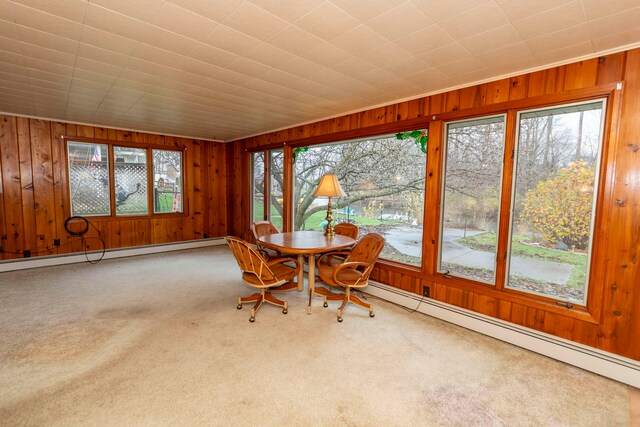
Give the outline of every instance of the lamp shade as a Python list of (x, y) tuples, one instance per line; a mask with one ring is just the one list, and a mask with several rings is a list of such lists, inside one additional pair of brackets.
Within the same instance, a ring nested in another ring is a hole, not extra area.
[(323, 175), (319, 184), (313, 195), (317, 197), (345, 197), (346, 195), (339, 182), (335, 174), (327, 174)]

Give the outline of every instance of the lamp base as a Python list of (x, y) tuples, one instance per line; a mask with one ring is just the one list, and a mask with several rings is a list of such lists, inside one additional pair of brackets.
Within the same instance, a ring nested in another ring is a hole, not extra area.
[(329, 196), (328, 201), (327, 214), (325, 219), (327, 223), (325, 230), (324, 236), (331, 237), (335, 235), (333, 228), (332, 221), (333, 221), (332, 214), (332, 208), (331, 199)]

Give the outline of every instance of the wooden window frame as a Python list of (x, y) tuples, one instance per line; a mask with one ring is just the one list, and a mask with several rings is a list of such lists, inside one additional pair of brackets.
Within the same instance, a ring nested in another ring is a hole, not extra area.
[(449, 151), (448, 142), (448, 131), (451, 124), (479, 121), (484, 119), (501, 118), (500, 123), (503, 123), (503, 146), (500, 155), (502, 156), (503, 162), (500, 172), (500, 176), (498, 194), (499, 206), (496, 226), (499, 227), (502, 210), (503, 187), (502, 183), (505, 179), (504, 160), (506, 156), (507, 122), (508, 118), (506, 113), (500, 113), (466, 119), (465, 118), (448, 121), (443, 123), (443, 146), (441, 158), (441, 184), (439, 197), (440, 197), (438, 224), (438, 253), (437, 251), (435, 270), (438, 274), (448, 277), (450, 276), (493, 287), (497, 286), (498, 280), (498, 266), (499, 262), (498, 241), (498, 233), (496, 233), (496, 248), (495, 261), (493, 273), (493, 282), (487, 282), (478, 280), (468, 277), (451, 275), (448, 270), (443, 272), (442, 265), (442, 251), (440, 250), (443, 245), (444, 219), (444, 211), (446, 183), (447, 155)]
[[(439, 196), (439, 242), (436, 254), (436, 273), (444, 278), (481, 287), (494, 287), (497, 291), (510, 292), (531, 299), (555, 303), (565, 303), (565, 301), (557, 298), (511, 288), (507, 286), (508, 278), (509, 252), (512, 229), (512, 209), (514, 201), (514, 187), (517, 158), (516, 154), (517, 142), (519, 135), (519, 122), (521, 114), (533, 110), (552, 110), (558, 107), (598, 101), (602, 103), (602, 115), (601, 134), (596, 174), (595, 201), (593, 205), (590, 244), (590, 252), (588, 258), (587, 294), (584, 303), (572, 303), (577, 309), (586, 311), (589, 291), (591, 287), (595, 244), (594, 238), (599, 194), (601, 193), (603, 168), (602, 158), (604, 157), (605, 146), (604, 123), (607, 117), (608, 107), (607, 97), (597, 97), (576, 102), (570, 101), (528, 108), (511, 109), (504, 113), (505, 121), (505, 145), (503, 149), (503, 164), (501, 170), (501, 185), (499, 203), (495, 270), (494, 275), (495, 283), (489, 283), (462, 276), (450, 275), (439, 268), (442, 244), (444, 189), (444, 179), (447, 149), (447, 130), (449, 124), (467, 120), (459, 119), (443, 122), (443, 146), (441, 162), (442, 167), (441, 182), (441, 190)], [(496, 117), (496, 114), (467, 119), (472, 122), (474, 119)]]
[[(611, 129), (617, 127), (616, 117), (620, 117), (622, 87), (614, 83), (593, 88), (571, 91), (551, 96), (543, 96), (504, 103), (512, 108), (501, 109), (494, 107), (485, 107), (468, 113), (456, 112), (442, 114), (438, 121), (442, 128), (439, 144), (444, 146), (445, 123), (460, 119), (483, 117), (500, 113), (506, 114), (505, 144), (499, 221), (497, 254), (503, 254), (507, 250), (510, 231), (511, 211), (511, 200), (513, 193), (513, 180), (518, 113), (526, 110), (552, 108), (564, 105), (604, 100), (601, 148), (597, 181), (599, 185), (595, 189), (595, 212), (593, 212), (593, 230), (592, 251), (590, 256), (587, 294), (583, 305), (575, 303), (571, 308), (557, 304), (564, 301), (505, 287), (506, 275), (506, 260), (498, 257), (495, 286), (461, 277), (448, 276), (436, 271), (427, 279), (460, 289), (565, 315), (591, 323), (596, 324), (600, 314), (605, 272), (603, 263), (598, 264), (594, 261), (600, 259), (605, 250), (606, 240), (602, 227), (603, 207), (611, 203), (611, 196), (606, 194), (605, 189), (611, 185), (607, 160), (615, 146), (610, 140), (616, 136), (611, 134)], [(442, 165), (443, 159), (441, 154), (439, 161), (438, 189), (442, 186), (443, 175)], [(442, 194), (437, 195), (438, 219), (442, 208)], [(432, 262), (436, 263), (440, 248), (439, 241), (433, 249), (435, 257)]]
[[(151, 187), (152, 192), (151, 199), (152, 203), (150, 213), (155, 217), (172, 217), (181, 216), (181, 214), (185, 214), (187, 206), (185, 198), (186, 188), (185, 175), (184, 171), (186, 150), (173, 149), (169, 149), (165, 147), (161, 148), (152, 146), (146, 149), (151, 154), (150, 161), (151, 168), (149, 175), (152, 184)], [(155, 194), (154, 168), (153, 150), (158, 151), (164, 151), (179, 152), (181, 155), (180, 169), (181, 189), (181, 200), (182, 208), (181, 212), (164, 212), (159, 213), (155, 212), (155, 202), (154, 198)]]
[(259, 149), (248, 151), (250, 168), (249, 193), (250, 194), (249, 225), (255, 221), (254, 214), (254, 170), (255, 172), (253, 156), (258, 153), (262, 153), (264, 166), (263, 193), (264, 199), (262, 220), (271, 220), (271, 156), (273, 151), (283, 151), (283, 178), (285, 188), (283, 188), (283, 220), (282, 231), (291, 231), (291, 215), (289, 211), (291, 204), (290, 197), (288, 197), (288, 192), (284, 189), (289, 185), (287, 180), (288, 166), (289, 161), (286, 159), (291, 159), (292, 152), (282, 145), (272, 147), (265, 149)]
[[(91, 215), (91, 219), (102, 220), (125, 220), (151, 218), (172, 218), (188, 216), (189, 208), (189, 200), (185, 197), (188, 186), (187, 177), (184, 170), (187, 150), (183, 148), (175, 148), (157, 144), (147, 144), (133, 143), (126, 141), (116, 141), (104, 139), (70, 136), (62, 136), (61, 139), (64, 143), (65, 149), (66, 172), (67, 186), (70, 186), (69, 142), (107, 145), (109, 190), (110, 204), (110, 215)], [(133, 214), (117, 214), (115, 199), (114, 147), (142, 149), (146, 152), (147, 202), (147, 213)], [(153, 195), (153, 150), (175, 151), (181, 153), (182, 206), (182, 212), (170, 213), (155, 213)], [(65, 207), (67, 217), (71, 216), (71, 191), (68, 191)]]

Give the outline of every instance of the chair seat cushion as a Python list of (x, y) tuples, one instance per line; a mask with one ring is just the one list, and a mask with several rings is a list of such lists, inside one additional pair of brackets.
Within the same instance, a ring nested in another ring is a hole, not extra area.
[(281, 280), (290, 280), (295, 277), (297, 272), (295, 268), (287, 264), (283, 263), (278, 263), (270, 266), (270, 268), (275, 275)]
[(269, 267), (276, 277), (270, 280), (263, 278), (263, 284), (255, 274), (244, 272), (242, 276), (243, 280), (248, 283), (252, 285), (260, 287), (265, 286), (271, 286), (288, 281), (292, 279), (296, 276), (296, 270), (295, 268), (283, 263), (277, 263), (270, 266)]

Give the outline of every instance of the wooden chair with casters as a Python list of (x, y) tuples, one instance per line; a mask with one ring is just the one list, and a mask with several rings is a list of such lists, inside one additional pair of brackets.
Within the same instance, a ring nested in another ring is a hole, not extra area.
[[(351, 249), (345, 249), (338, 251), (334, 251), (326, 256), (319, 258), (316, 264), (318, 267), (320, 262), (336, 265), (343, 263), (349, 254)], [(356, 240), (358, 236), (359, 230), (356, 225), (349, 223), (339, 223), (334, 228), (335, 234), (349, 237)], [(326, 303), (326, 297), (329, 296), (337, 295), (327, 288), (319, 286), (314, 288), (313, 295), (325, 298), (325, 305)], [(316, 282), (322, 282), (322, 279), (318, 276), (316, 276)]]
[[(279, 300), (273, 296), (271, 292), (285, 291), (297, 288), (297, 283), (291, 280), (297, 276), (300, 266), (297, 260), (293, 258), (278, 258), (267, 260), (245, 240), (230, 236), (225, 238), (242, 272), (242, 282), (261, 291), (248, 296), (238, 298), (237, 308), (241, 309), (243, 303), (256, 302), (251, 312), (250, 322), (254, 322), (256, 313), (264, 301), (283, 308), (282, 313), (287, 315), (288, 307), (287, 302)], [(295, 267), (284, 263), (294, 262)]]
[[(345, 292), (342, 294), (333, 294), (325, 296), (324, 306), (327, 307), (327, 301), (336, 300), (341, 300), (342, 304), (338, 311), (337, 318), (338, 322), (342, 322), (342, 313), (349, 302), (365, 308), (369, 310), (370, 318), (375, 316), (371, 304), (366, 303), (351, 293), (352, 289), (361, 289), (367, 286), (370, 274), (385, 244), (385, 240), (381, 235), (374, 233), (369, 233), (362, 238), (351, 250), (348, 256), (342, 263), (335, 265), (325, 262), (319, 262), (318, 267), (319, 276), (323, 282), (334, 288), (344, 288)], [(321, 257), (319, 261), (324, 257), (331, 256), (331, 251)]]
[(274, 224), (270, 221), (260, 221), (252, 223), (252, 230), (256, 243), (257, 250), (267, 259), (274, 257), (281, 257), (281, 252), (270, 249), (265, 248), (260, 245), (258, 238), (266, 235), (275, 234), (280, 232)]
[[(355, 240), (357, 239), (359, 231), (358, 227), (356, 225), (348, 223), (339, 223), (333, 228), (335, 234), (344, 236), (349, 237)], [(351, 249), (347, 249), (343, 250), (334, 252), (329, 256), (323, 258), (323, 262), (334, 264), (342, 263), (349, 253)]]
[(339, 223), (333, 227), (334, 233), (340, 235), (341, 235), (353, 238), (354, 240), (357, 239), (359, 231), (358, 227), (354, 224), (348, 223)]

